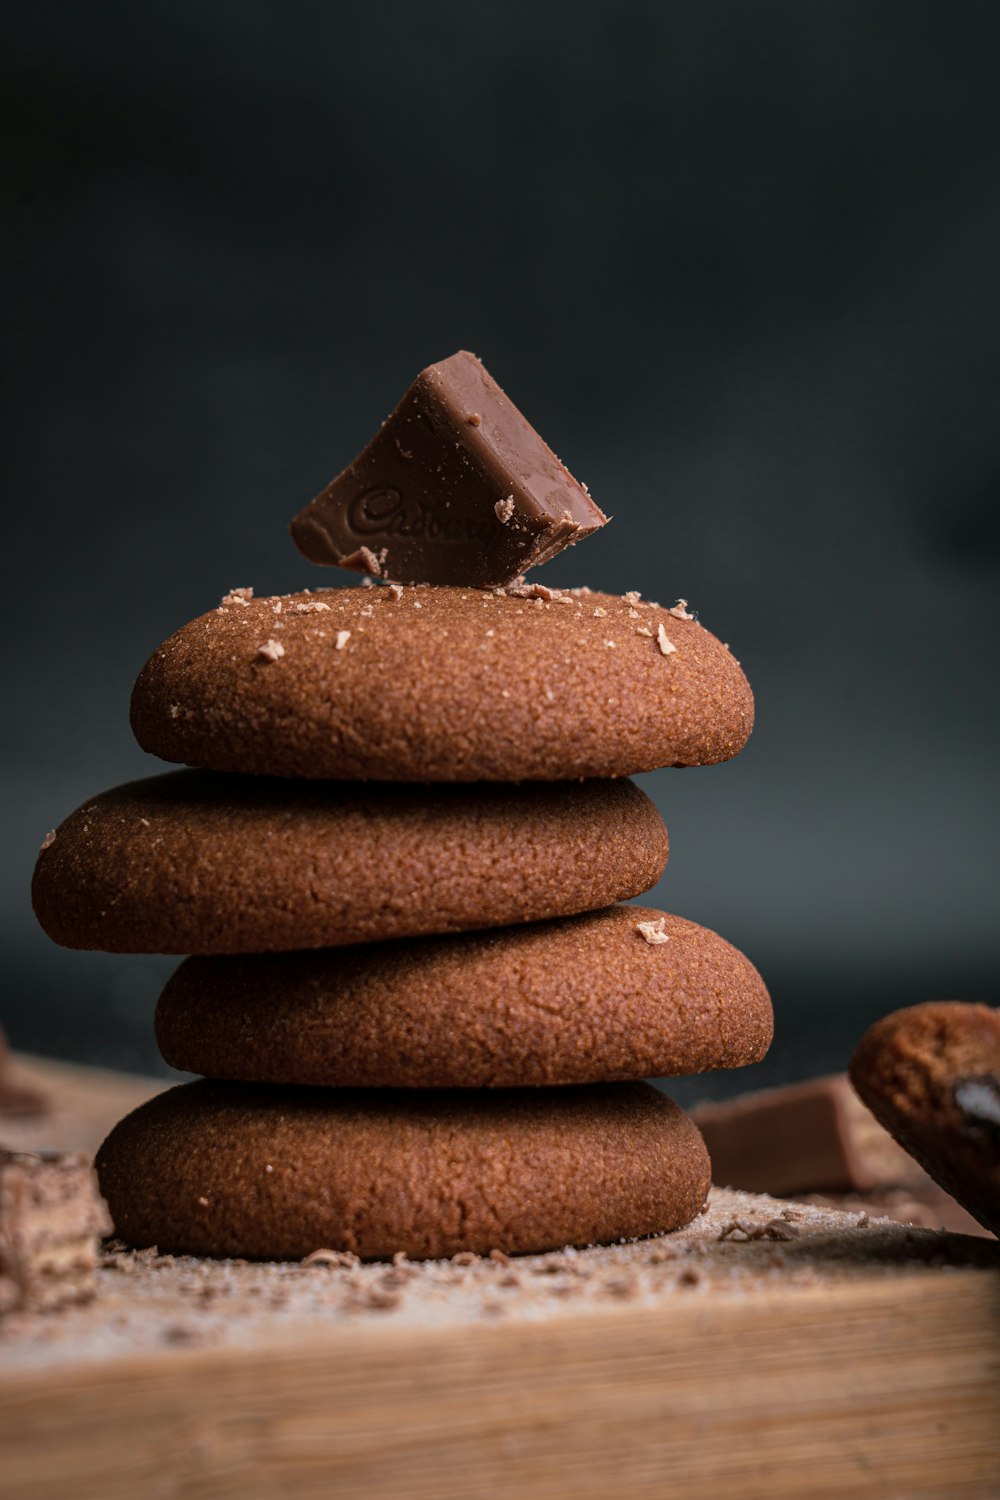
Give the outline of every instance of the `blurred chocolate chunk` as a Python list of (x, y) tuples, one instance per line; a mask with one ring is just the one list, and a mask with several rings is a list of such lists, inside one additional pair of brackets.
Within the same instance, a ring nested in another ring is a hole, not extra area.
[(89, 1300), (95, 1293), (100, 1237), (110, 1231), (110, 1222), (89, 1159), (81, 1154), (29, 1154), (0, 1150), (0, 1313), (23, 1310), (50, 1311), (68, 1304)]
[(400, 403), (359, 457), (297, 516), (290, 526), (295, 545), (313, 562), (336, 565), (398, 582), (484, 587), (502, 587), (605, 524), (608, 520), (472, 354), (463, 351), (421, 372)]
[(36, 1089), (23, 1083), (18, 1079), (12, 1066), (5, 1036), (0, 1027), (0, 1116), (17, 1117), (33, 1116), (45, 1113), (48, 1106), (45, 1097)]
[(691, 1112), (706, 1141), (713, 1164), (713, 1180), (719, 1185), (782, 1196), (801, 1193), (836, 1192), (863, 1192), (883, 1188), (925, 1188), (929, 1179), (910, 1155), (899, 1146), (856, 1096), (845, 1074), (825, 1076), (793, 1085), (744, 1095), (726, 1102), (700, 1105)]

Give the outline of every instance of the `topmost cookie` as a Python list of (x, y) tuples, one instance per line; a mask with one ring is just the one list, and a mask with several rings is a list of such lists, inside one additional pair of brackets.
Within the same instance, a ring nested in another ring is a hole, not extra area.
[(622, 776), (666, 766), (717, 763), (738, 754), (753, 727), (753, 698), (740, 666), (723, 645), (678, 605), (672, 611), (639, 599), (533, 585), (505, 591), (394, 585), (253, 599), (249, 590), (233, 590), (218, 607), (183, 627), (152, 655), (137, 680), (132, 699), (132, 726), (141, 747), (167, 760), (215, 770), (298, 777), (406, 781), (519, 781)]

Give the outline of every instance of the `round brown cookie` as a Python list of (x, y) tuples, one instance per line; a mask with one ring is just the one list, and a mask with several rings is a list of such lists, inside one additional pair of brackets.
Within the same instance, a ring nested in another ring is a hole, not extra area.
[(668, 851), (666, 829), (653, 803), (630, 781), (511, 786), (370, 786), (306, 783), (181, 771), (118, 787), (83, 805), (46, 839), (36, 866), (32, 892), (37, 916), (50, 937), (66, 946), (117, 952), (234, 953), (309, 948), (518, 923), (599, 907), (648, 889), (662, 874)]
[(850, 1078), (862, 1100), (881, 1123), (938, 1183), (993, 1233), (1000, 1234), (1000, 1012), (984, 1005), (953, 1001), (928, 1002), (890, 1014), (872, 1026), (859, 1043), (850, 1065)]
[(553, 780), (626, 775), (663, 766), (716, 763), (740, 751), (753, 727), (753, 699), (739, 665), (724, 646), (680, 608), (679, 615), (630, 595), (623, 599), (599, 593), (528, 588), (523, 596), (459, 588), (393, 587), (346, 588), (255, 600), (230, 594), (220, 607), (183, 627), (153, 654), (138, 678), (132, 697), (132, 727), (143, 748), (167, 760), (213, 769), (300, 777), (398, 781)]
[(745, 957), (716, 934), (689, 921), (645, 908), (625, 906), (518, 928), (333, 951), (238, 958), (192, 958), (183, 963), (165, 987), (156, 1015), (157, 1041), (168, 1064), (216, 1078), (286, 1084), (391, 1087), (481, 1087), (586, 1083), (694, 1073), (758, 1062), (770, 1045), (773, 1024), (769, 997), (760, 976)]
[(162, 1251), (265, 1259), (300, 1258), (319, 1248), (353, 1252), (366, 1259), (386, 1258), (400, 1251), (415, 1259), (491, 1250), (526, 1252), (641, 1236), (686, 1224), (703, 1208), (710, 1182), (709, 1158), (696, 1127), (670, 1100), (646, 1084), (506, 1091), (373, 1091), (298, 1089), (201, 1081), (172, 1089), (145, 1104), (116, 1126), (96, 1156), (100, 1182), (118, 1234), (137, 1247), (156, 1243)]

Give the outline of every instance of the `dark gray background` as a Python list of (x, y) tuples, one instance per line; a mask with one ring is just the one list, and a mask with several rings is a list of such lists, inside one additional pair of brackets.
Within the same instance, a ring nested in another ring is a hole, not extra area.
[(26, 891), (39, 838), (89, 793), (158, 768), (130, 742), (126, 705), (133, 675), (161, 638), (235, 584), (270, 591), (328, 582), (294, 553), (287, 520), (362, 445), (420, 367), (462, 346), (473, 348), (615, 521), (545, 570), (548, 579), (689, 600), (743, 661), (758, 697), (758, 727), (745, 754), (727, 767), (646, 777), (672, 829), (673, 860), (656, 900), (719, 930), (751, 954), (772, 986), (780, 1031), (771, 1059), (738, 1085), (842, 1065), (865, 1023), (892, 1006), (934, 996), (997, 999), (996, 899), (1000, 258), (996, 8), (910, 3), (457, 4), (359, 6), (147, 0), (142, 4), (36, 5), (9, 20), (3, 93), (4, 253), (7, 269), (4, 706), (3, 1019), (17, 1046), (125, 1066), (155, 1068), (150, 1011), (170, 961), (59, 952), (34, 927)]

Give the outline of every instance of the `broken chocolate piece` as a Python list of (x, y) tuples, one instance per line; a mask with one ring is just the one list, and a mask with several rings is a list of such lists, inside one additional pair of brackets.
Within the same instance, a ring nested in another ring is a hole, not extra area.
[(110, 1232), (111, 1224), (89, 1160), (82, 1154), (28, 1154), (0, 1150), (0, 1313), (24, 1309), (48, 1311), (67, 1304), (89, 1300), (95, 1293), (100, 1236)]
[(888, 1187), (922, 1188), (928, 1181), (925, 1173), (882, 1127), (854, 1093), (846, 1075), (832, 1075), (789, 1086), (747, 1094), (725, 1102), (701, 1105), (690, 1111), (708, 1146), (716, 1184), (779, 1196), (805, 1192), (859, 1192)]
[(421, 372), (398, 406), (360, 456), (295, 518), (290, 527), (295, 544), (313, 562), (340, 566), (400, 582), (501, 587), (603, 525), (607, 518), (496, 384), (475, 355), (463, 351)]

